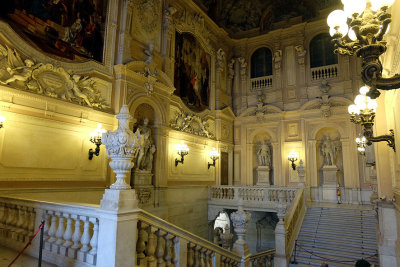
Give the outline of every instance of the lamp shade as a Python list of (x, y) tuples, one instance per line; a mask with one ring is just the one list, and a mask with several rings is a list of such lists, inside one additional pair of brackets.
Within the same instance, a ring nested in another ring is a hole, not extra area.
[(334, 10), (328, 15), (327, 19), (327, 23), (329, 27), (333, 28), (337, 26), (345, 25), (347, 21), (347, 17), (343, 10)]

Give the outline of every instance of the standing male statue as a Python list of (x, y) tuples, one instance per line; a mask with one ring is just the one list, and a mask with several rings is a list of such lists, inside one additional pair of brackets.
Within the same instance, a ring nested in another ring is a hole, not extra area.
[(257, 153), (259, 164), (259, 166), (269, 166), (270, 164), (270, 150), (266, 140), (264, 140), (264, 142), (260, 144), (258, 148)]
[(324, 158), (324, 165), (335, 165), (336, 163), (336, 153), (339, 148), (338, 146), (335, 146), (334, 142), (331, 140), (329, 136), (327, 136), (322, 140), (321, 147), (321, 152)]

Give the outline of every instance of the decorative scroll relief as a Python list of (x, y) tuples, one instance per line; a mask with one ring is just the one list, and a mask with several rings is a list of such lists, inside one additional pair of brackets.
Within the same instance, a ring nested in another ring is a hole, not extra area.
[(170, 122), (170, 127), (176, 130), (210, 138), (214, 138), (214, 133), (211, 132), (209, 123), (202, 120), (199, 116), (191, 114), (186, 114), (182, 112), (175, 112), (175, 116)]
[[(20, 54), (14, 49), (12, 49), (7, 46), (5, 47), (0, 44), (0, 84), (7, 85), (17, 89), (24, 90), (56, 98), (99, 109), (108, 109), (110, 107), (103, 97), (101, 91), (98, 87), (95, 80), (87, 76), (82, 76), (75, 74), (71, 71), (67, 71), (61, 67), (57, 67), (52, 64), (45, 64), (41, 63), (35, 64), (33, 60), (28, 58), (22, 61)], [(100, 87), (104, 87), (102, 84)]]

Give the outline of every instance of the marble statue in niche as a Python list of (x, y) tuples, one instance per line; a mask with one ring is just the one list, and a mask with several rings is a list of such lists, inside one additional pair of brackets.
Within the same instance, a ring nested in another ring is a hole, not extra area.
[(135, 134), (137, 138), (138, 144), (138, 150), (135, 165), (135, 169), (138, 170), (152, 171), (152, 165), (153, 155), (155, 151), (155, 146), (153, 143), (151, 135), (151, 130), (148, 126), (148, 118), (143, 118), (143, 124), (136, 129)]
[(155, 143), (154, 145), (152, 138), (151, 130), (148, 125), (149, 121), (148, 118), (143, 118), (142, 124), (138, 126), (134, 132), (137, 143), (137, 149), (133, 159), (134, 165), (132, 172), (133, 179), (131, 179), (131, 185), (138, 187), (147, 187), (152, 185), (153, 160), (156, 149)]
[(320, 147), (321, 153), (324, 159), (324, 165), (330, 165), (328, 166), (336, 165), (336, 157), (337, 153), (340, 149), (340, 146), (337, 141), (332, 141), (329, 136), (325, 136), (321, 143)]
[(258, 158), (259, 166), (270, 166), (270, 149), (268, 145), (266, 140), (264, 140), (264, 142), (259, 145), (257, 153)]
[(256, 167), (257, 176), (257, 180), (256, 185), (265, 186), (269, 186), (270, 184), (271, 160), (271, 151), (270, 146), (267, 139), (263, 139), (256, 147), (256, 153), (258, 164), (257, 169)]

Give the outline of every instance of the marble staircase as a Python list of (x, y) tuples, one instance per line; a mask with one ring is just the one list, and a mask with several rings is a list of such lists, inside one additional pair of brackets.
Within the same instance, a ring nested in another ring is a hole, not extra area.
[[(328, 263), (330, 267), (341, 266), (354, 266), (355, 262), (363, 257), (376, 267), (379, 261), (377, 256), (373, 256), (377, 254), (376, 233), (376, 224), (375, 211), (371, 210), (318, 207), (308, 207), (297, 241), (296, 258), (298, 264), (292, 266), (320, 266), (324, 262)], [(294, 256), (293, 251), (292, 260)]]

